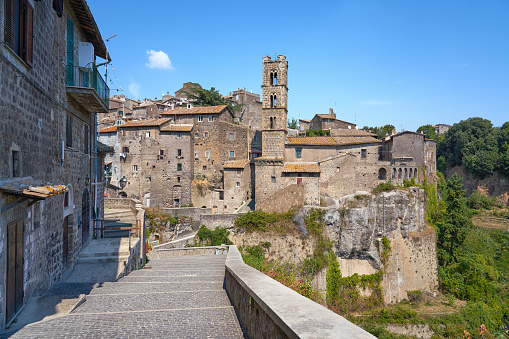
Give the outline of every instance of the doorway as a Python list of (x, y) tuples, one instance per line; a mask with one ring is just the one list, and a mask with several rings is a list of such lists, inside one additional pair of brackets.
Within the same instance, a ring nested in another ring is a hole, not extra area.
[(24, 233), (23, 220), (18, 220), (7, 225), (7, 277), (6, 290), (7, 294), (6, 303), (6, 320), (7, 322), (13, 317), (23, 304), (24, 293), (23, 284), (24, 260)]
[(89, 192), (87, 188), (85, 188), (82, 195), (82, 245), (85, 245), (87, 240), (88, 240), (89, 234), (90, 219), (89, 217), (90, 213)]

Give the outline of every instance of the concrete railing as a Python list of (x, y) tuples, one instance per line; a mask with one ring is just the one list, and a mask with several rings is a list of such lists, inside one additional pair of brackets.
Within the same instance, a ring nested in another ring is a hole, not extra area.
[(244, 263), (240, 253), (235, 245), (230, 245), (226, 262), (225, 288), (233, 305), (236, 309), (242, 323), (249, 338), (343, 338), (377, 338), (369, 333), (335, 313), (303, 296)]

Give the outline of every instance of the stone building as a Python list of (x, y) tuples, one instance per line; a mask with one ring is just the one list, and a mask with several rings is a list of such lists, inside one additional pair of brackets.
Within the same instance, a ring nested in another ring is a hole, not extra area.
[(447, 124), (438, 124), (434, 126), (432, 127), (434, 127), (437, 134), (443, 134), (447, 132), (452, 126)]
[(104, 42), (85, 0), (64, 1), (54, 9), (48, 2), (27, 0), (0, 0), (0, 153), (2, 160), (0, 170), (0, 329), (4, 329), (28, 299), (40, 295), (54, 283), (61, 279), (64, 272), (72, 268), (80, 249), (92, 238), (93, 218), (102, 218), (101, 196), (100, 187), (102, 170), (95, 141), (96, 113), (108, 113), (109, 89), (95, 67), (95, 57), (109, 59)]
[(250, 161), (246, 159), (242, 160), (238, 160), (225, 163), (224, 168), (224, 192), (223, 209), (224, 213), (232, 213), (244, 203), (251, 199), (252, 195), (252, 182)]
[(194, 164), (192, 156), (193, 148), (191, 133), (193, 125), (171, 124), (169, 117), (163, 119), (151, 119), (129, 122), (117, 127), (118, 148), (120, 146), (118, 171), (119, 175), (115, 179), (119, 186), (121, 180), (125, 180), (125, 186), (121, 195), (141, 200), (144, 206), (171, 207), (191, 204), (191, 186)]
[(405, 178), (410, 180), (414, 177), (417, 182), (421, 182), (426, 178), (430, 180), (436, 180), (436, 141), (426, 138), (425, 134), (408, 131), (404, 131), (392, 135), (385, 138), (383, 144), (381, 151), (381, 159), (390, 163), (390, 176), (391, 180), (401, 184)]
[(319, 130), (346, 129), (356, 129), (356, 124), (340, 120), (336, 118), (336, 115), (331, 107), (328, 114), (316, 114), (314, 118), (310, 121), (309, 125), (309, 129)]
[(305, 136), (307, 130), (309, 130), (309, 128), (311, 120), (301, 119), (299, 119), (299, 126), (298, 135), (301, 136)]

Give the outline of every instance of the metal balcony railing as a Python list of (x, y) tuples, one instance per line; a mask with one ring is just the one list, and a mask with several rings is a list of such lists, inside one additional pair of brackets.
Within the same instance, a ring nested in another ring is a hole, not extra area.
[(108, 108), (109, 104), (109, 100), (110, 90), (106, 83), (101, 76), (98, 71), (95, 65), (93, 65), (90, 67), (84, 67), (74, 66), (69, 64), (66, 68), (66, 72), (67, 86), (90, 88), (95, 89), (97, 93), (105, 103)]

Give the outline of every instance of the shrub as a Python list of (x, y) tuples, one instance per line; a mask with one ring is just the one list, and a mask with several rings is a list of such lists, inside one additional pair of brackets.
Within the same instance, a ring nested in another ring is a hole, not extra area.
[(377, 194), (383, 192), (389, 192), (396, 189), (397, 187), (390, 181), (386, 181), (388, 182), (382, 182), (377, 185), (372, 191), (373, 194)]
[(229, 232), (224, 228), (218, 228), (217, 226), (215, 230), (211, 230), (206, 227), (202, 225), (199, 230), (197, 234), (201, 245), (210, 246), (218, 246), (222, 244), (229, 245), (234, 244), (228, 239)]

